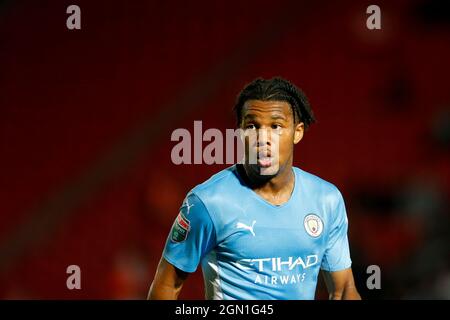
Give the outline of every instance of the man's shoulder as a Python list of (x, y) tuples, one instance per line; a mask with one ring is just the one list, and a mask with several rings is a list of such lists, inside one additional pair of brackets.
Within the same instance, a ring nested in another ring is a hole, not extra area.
[(304, 190), (302, 190), (303, 192), (314, 193), (318, 195), (322, 195), (330, 200), (335, 200), (342, 196), (337, 186), (330, 182), (316, 175), (306, 171), (297, 167), (293, 167), (296, 174), (300, 179), (300, 184), (303, 185)]
[(219, 194), (223, 196), (228, 193), (233, 193), (240, 184), (237, 174), (235, 170), (235, 165), (231, 166), (214, 174), (210, 178), (191, 189), (190, 193), (194, 193), (198, 197), (203, 200), (206, 198)]

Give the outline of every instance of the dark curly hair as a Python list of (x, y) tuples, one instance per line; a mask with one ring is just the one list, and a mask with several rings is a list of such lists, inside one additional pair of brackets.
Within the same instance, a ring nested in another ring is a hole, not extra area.
[(299, 121), (303, 122), (306, 130), (312, 123), (316, 121), (307, 98), (303, 92), (289, 81), (280, 77), (275, 77), (269, 80), (261, 78), (258, 78), (247, 84), (237, 97), (236, 103), (233, 109), (236, 114), (238, 127), (240, 126), (242, 118), (242, 108), (246, 101), (250, 100), (273, 101), (284, 101), (289, 103), (293, 111), (294, 123)]

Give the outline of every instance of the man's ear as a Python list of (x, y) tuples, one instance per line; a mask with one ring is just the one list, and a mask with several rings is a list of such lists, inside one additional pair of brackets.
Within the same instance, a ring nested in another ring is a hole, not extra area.
[(295, 125), (294, 138), (294, 144), (296, 144), (301, 141), (302, 137), (303, 139), (304, 129), (304, 124), (305, 123), (301, 122)]

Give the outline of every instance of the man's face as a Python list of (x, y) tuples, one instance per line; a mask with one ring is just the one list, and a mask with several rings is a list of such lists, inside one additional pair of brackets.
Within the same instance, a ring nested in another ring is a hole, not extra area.
[(242, 114), (241, 129), (244, 130), (245, 140), (245, 165), (254, 174), (265, 176), (275, 176), (288, 165), (292, 164), (294, 144), (298, 143), (301, 139), (303, 135), (304, 126), (302, 122), (294, 124), (293, 111), (289, 103), (282, 101), (271, 101), (249, 100), (243, 105)]

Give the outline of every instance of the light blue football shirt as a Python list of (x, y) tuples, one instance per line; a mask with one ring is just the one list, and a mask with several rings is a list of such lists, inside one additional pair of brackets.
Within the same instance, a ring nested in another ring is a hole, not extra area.
[(335, 186), (316, 176), (294, 167), (295, 184), (290, 199), (284, 204), (277, 206), (269, 203), (244, 184), (234, 165), (214, 175), (209, 179), (193, 188), (185, 198), (166, 242), (163, 256), (169, 263), (186, 272), (194, 272), (201, 263), (205, 285), (205, 295), (207, 299), (244, 299), (248, 300), (291, 299), (314, 299), (319, 270), (336, 271), (349, 268), (351, 264), (347, 234), (348, 224), (344, 202), (341, 194)]

